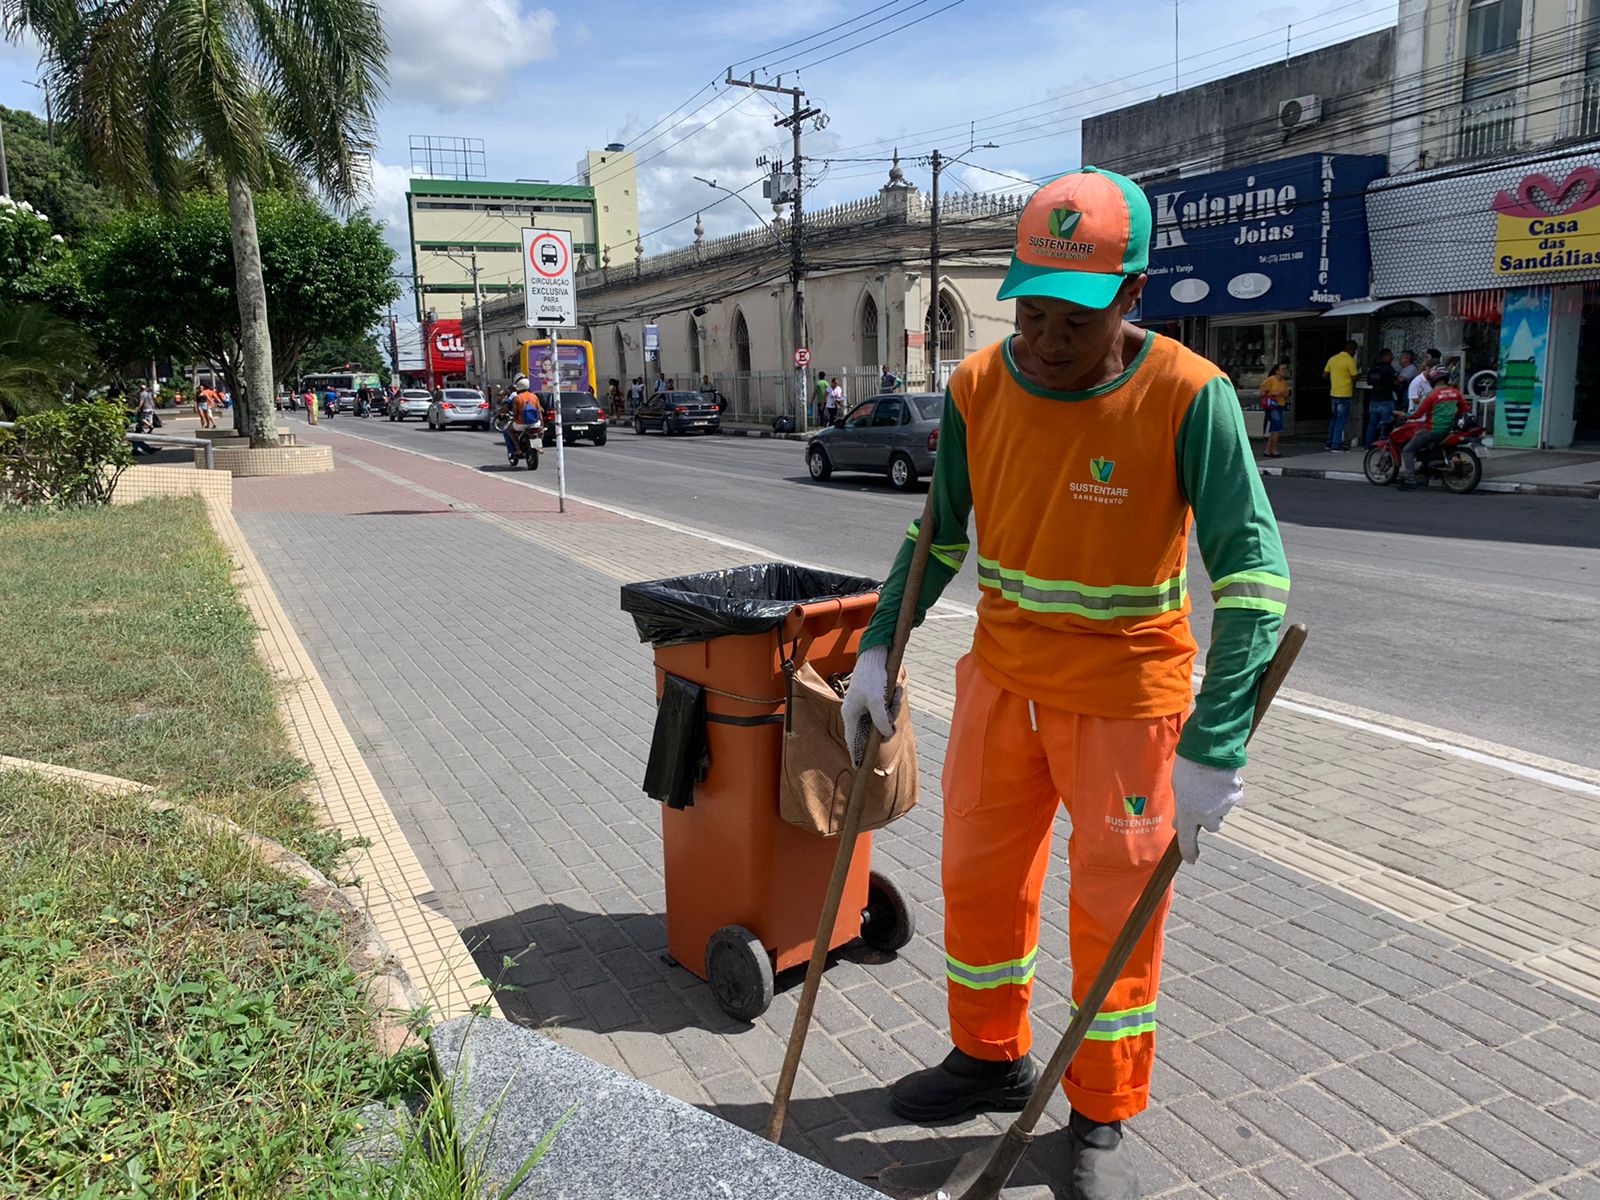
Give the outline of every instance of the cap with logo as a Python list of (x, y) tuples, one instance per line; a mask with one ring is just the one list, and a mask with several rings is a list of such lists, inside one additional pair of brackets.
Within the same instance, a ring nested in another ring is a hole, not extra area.
[(1068, 301), (1094, 310), (1111, 304), (1124, 278), (1147, 270), (1152, 222), (1150, 206), (1142, 189), (1122, 175), (1090, 166), (1057, 177), (1041, 186), (1028, 201), (1019, 219), (1013, 260), (996, 298), (1043, 297)]

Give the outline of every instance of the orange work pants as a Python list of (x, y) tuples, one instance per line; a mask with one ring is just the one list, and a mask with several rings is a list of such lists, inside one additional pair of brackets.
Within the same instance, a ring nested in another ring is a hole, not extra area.
[[(943, 776), (944, 809), (943, 874), (949, 1006), (954, 1046), (981, 1060), (1012, 1060), (1029, 1052), (1032, 1040), (1028, 1014), (1040, 929), (1040, 905), (1057, 807), (1064, 803), (1071, 818), (1069, 932), (1074, 1009), (1079, 1004), (1172, 836), (1171, 768), (1182, 718), (1177, 715), (1147, 720), (1094, 717), (1038, 706), (993, 684), (968, 654), (957, 667), (957, 698)], [(1159, 969), (1170, 891), (1115, 984), (1062, 1082), (1073, 1108), (1095, 1122), (1126, 1119), (1146, 1108), (1153, 1058)]]

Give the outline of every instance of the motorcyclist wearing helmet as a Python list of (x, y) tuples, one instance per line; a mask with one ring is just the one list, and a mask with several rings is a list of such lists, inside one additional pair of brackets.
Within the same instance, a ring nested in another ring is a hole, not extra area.
[(509, 410), (511, 420), (502, 432), (510, 464), (516, 466), (520, 457), (520, 434), (530, 430), (537, 431), (542, 424), (542, 407), (538, 396), (530, 390), (530, 382), (527, 376), (519, 374), (514, 381), (512, 394), (504, 401), (502, 411)]
[(1428, 420), (1429, 426), (1408, 439), (1401, 448), (1403, 474), (1399, 482), (1400, 490), (1410, 490), (1418, 486), (1417, 457), (1445, 440), (1459, 415), (1470, 410), (1470, 404), (1461, 392), (1451, 385), (1451, 372), (1447, 367), (1437, 366), (1425, 373), (1431, 389), (1416, 408), (1406, 414), (1405, 421)]

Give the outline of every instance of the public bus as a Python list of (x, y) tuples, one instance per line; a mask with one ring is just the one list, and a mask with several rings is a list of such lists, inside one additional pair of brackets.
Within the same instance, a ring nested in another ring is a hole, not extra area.
[[(584, 392), (597, 396), (597, 379), (593, 346), (589, 341), (576, 339), (556, 339), (556, 353), (561, 372), (560, 385), (563, 392)], [(536, 339), (522, 342), (519, 354), (520, 372), (528, 377), (535, 391), (549, 391), (554, 368), (550, 361), (550, 339)]]
[(381, 385), (377, 374), (361, 370), (343, 370), (302, 375), (300, 385), (300, 394), (310, 390), (319, 398), (331, 388), (339, 395), (339, 406), (342, 411), (350, 411), (354, 409), (356, 394), (364, 386), (376, 392)]

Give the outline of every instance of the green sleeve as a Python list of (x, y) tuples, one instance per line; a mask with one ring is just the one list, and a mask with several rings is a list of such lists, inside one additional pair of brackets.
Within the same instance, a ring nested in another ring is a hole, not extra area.
[(1214, 614), (1204, 679), (1193, 711), (1183, 729), (1177, 753), (1195, 762), (1226, 768), (1243, 766), (1259, 678), (1275, 650), (1278, 630), (1285, 614), (1290, 582), (1280, 535), (1247, 441), (1241, 408), (1231, 383), (1221, 376), (1204, 385), (1186, 412), (1177, 440), (1177, 464), (1180, 482), (1193, 510), (1199, 549), (1212, 582)]
[[(947, 389), (942, 413), (931, 492), (934, 527), (931, 552), (916, 609), (915, 624), (920, 625), (927, 611), (960, 570), (971, 545), (966, 534), (973, 501), (968, 470), (965, 421)], [(861, 640), (861, 650), (880, 645), (888, 646), (891, 642), (920, 525), (920, 517), (913, 521), (899, 550), (889, 576), (881, 590), (878, 606)]]

